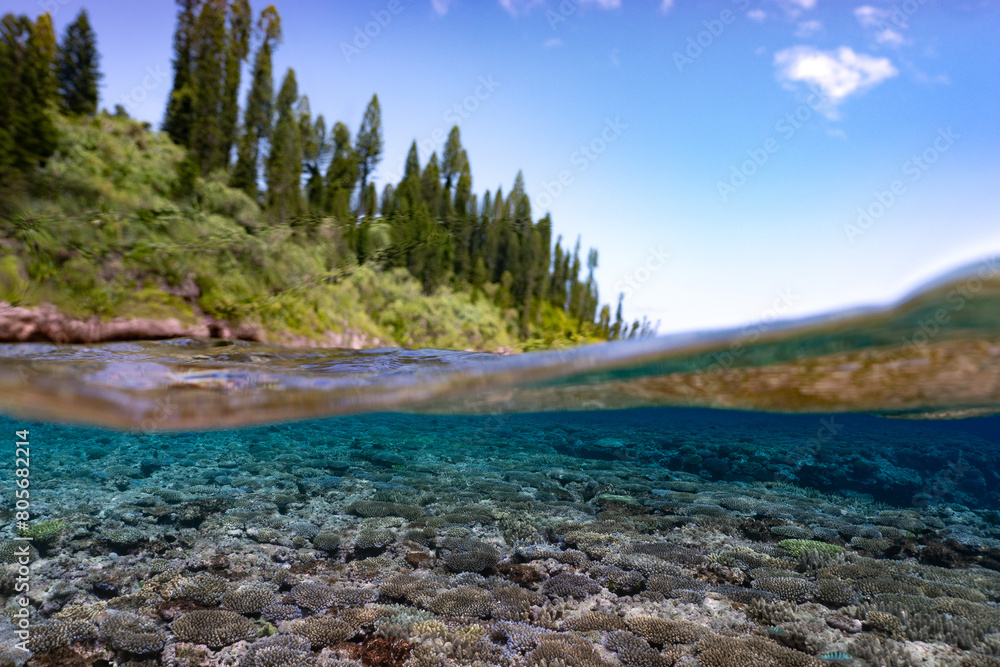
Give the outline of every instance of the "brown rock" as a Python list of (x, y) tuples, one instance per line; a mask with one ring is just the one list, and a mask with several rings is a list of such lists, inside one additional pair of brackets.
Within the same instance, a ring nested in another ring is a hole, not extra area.
[(0, 342), (17, 342), (89, 343), (124, 340), (150, 340), (186, 337), (238, 339), (261, 342), (265, 339), (263, 333), (257, 326), (243, 324), (233, 327), (227, 323), (205, 317), (202, 324), (188, 326), (181, 323), (178, 319), (116, 318), (106, 323), (95, 317), (83, 321), (59, 312), (53, 305), (45, 304), (32, 308), (15, 307), (6, 302), (0, 302)]
[(541, 581), (545, 578), (544, 574), (530, 564), (526, 563), (514, 564), (506, 563), (502, 563), (496, 567), (501, 574), (511, 581), (522, 586), (534, 583)]
[(408, 564), (418, 569), (423, 564), (433, 560), (427, 553), (416, 551), (411, 551), (406, 554), (405, 559)]

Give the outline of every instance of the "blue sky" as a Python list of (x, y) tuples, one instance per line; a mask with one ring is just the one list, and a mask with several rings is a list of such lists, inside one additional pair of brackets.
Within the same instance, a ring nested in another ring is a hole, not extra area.
[[(626, 290), (626, 315), (661, 320), (660, 332), (745, 323), (886, 300), (958, 262), (1000, 253), (1000, 159), (1000, 7), (993, 1), (718, 0), (714, 2), (615, 0), (384, 0), (367, 2), (277, 1), (285, 36), (275, 56), (276, 75), (292, 65), (314, 111), (356, 130), (371, 94), (379, 93), (387, 148), (376, 181), (397, 180), (409, 142), (418, 140), (423, 162), (457, 120), (471, 160), (475, 191), (509, 187), (521, 168), (537, 215), (551, 210), (556, 233), (600, 249), (599, 284), (603, 302)], [(89, 9), (103, 58), (102, 106), (124, 103), (135, 116), (159, 125), (169, 89), (174, 4), (165, 0), (78, 2), (74, 0), (5, 1), (5, 10), (34, 14), (48, 8), (60, 33), (83, 5)]]

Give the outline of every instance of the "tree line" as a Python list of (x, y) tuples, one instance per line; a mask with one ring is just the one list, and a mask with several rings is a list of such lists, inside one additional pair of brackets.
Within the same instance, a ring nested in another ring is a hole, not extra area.
[(0, 18), (0, 144), (0, 182), (5, 190), (22, 186), (34, 168), (42, 164), (55, 151), (58, 137), (52, 114), (54, 110), (71, 115), (94, 114), (98, 104), (99, 60), (95, 36), (86, 13), (83, 9), (73, 23), (69, 25), (61, 43), (57, 43), (50, 15), (43, 14), (33, 21), (29, 17), (7, 14)]
[[(271, 60), (282, 39), (281, 17), (271, 4), (254, 17), (248, 0), (178, 0), (178, 18), (173, 39), (173, 81), (161, 129), (188, 151), (178, 167), (176, 195), (192, 201), (199, 178), (221, 178), (260, 204), (272, 225), (306, 226), (333, 219), (342, 231), (342, 254), (384, 267), (404, 267), (431, 293), (443, 285), (470, 290), (475, 297), (493, 298), (498, 306), (515, 316), (523, 338), (554, 318), (570, 321), (583, 334), (613, 339), (651, 334), (648, 322), (623, 322), (620, 297), (614, 318), (609, 305), (600, 306), (594, 273), (599, 261), (594, 248), (583, 259), (579, 240), (571, 247), (553, 236), (549, 214), (535, 220), (520, 171), (509, 191), (473, 193), (470, 161), (457, 126), (452, 128), (442, 149), (421, 165), (416, 143), (411, 144), (401, 180), (377, 191), (372, 179), (385, 150), (379, 97), (373, 94), (355, 134), (341, 121), (328, 126), (322, 114), (313, 115), (308, 97), (299, 90), (294, 69), (286, 70), (276, 90)], [(26, 174), (52, 154), (57, 142), (51, 113), (92, 114), (97, 110), (99, 72), (96, 39), (84, 9), (57, 45), (49, 15), (32, 20), (7, 14), (0, 25), (0, 83), (13, 93), (0, 100), (0, 174)], [(238, 98), (244, 66), (249, 72), (249, 88), (242, 108)]]

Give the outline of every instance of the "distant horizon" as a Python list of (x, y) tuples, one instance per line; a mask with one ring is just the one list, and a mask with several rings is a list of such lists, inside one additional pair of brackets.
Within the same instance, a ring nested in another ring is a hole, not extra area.
[[(661, 2), (651, 6), (619, 0), (505, 0), (488, 5), (462, 0), (394, 0), (333, 8), (318, 2), (275, 3), (283, 19), (284, 39), (275, 52), (275, 83), (292, 66), (314, 112), (356, 129), (372, 92), (382, 99), (387, 151), (374, 177), (378, 188), (397, 179), (410, 142), (417, 141), (423, 165), (454, 123), (459, 125), (473, 166), (473, 191), (509, 189), (517, 170), (523, 170), (536, 217), (551, 210), (555, 233), (601, 251), (597, 275), (601, 302), (614, 305), (619, 291), (626, 291), (625, 319), (660, 320), (659, 333), (737, 326), (759, 320), (784, 293), (782, 319), (894, 302), (924, 283), (971, 262), (1000, 254), (993, 189), (998, 176), (1000, 85), (990, 73), (1000, 68), (1000, 51), (989, 42), (1000, 26), (998, 3), (864, 2), (849, 5), (820, 0), (738, 0), (720, 3)], [(13, 1), (5, 11), (35, 15), (49, 9), (58, 34), (86, 6), (102, 57), (101, 108), (124, 104), (132, 116), (160, 128), (170, 83), (175, 4), (164, 0), (140, 6), (118, 0), (95, 3)]]

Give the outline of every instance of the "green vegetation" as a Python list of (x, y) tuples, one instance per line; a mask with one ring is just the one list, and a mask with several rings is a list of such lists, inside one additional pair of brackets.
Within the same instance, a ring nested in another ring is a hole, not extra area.
[(18, 536), (30, 538), (40, 543), (45, 544), (53, 541), (69, 526), (65, 522), (58, 520), (52, 520), (39, 523), (33, 524), (26, 528), (18, 530)]
[(832, 555), (836, 555), (844, 551), (843, 547), (834, 544), (805, 539), (787, 539), (779, 542), (778, 545), (788, 551), (796, 557), (802, 553), (810, 551), (816, 551), (823, 554)]
[[(270, 60), (281, 39), (280, 17), (271, 5), (254, 22), (247, 0), (181, 1), (174, 43), (174, 80), (161, 133), (128, 118), (123, 109), (97, 113), (97, 41), (83, 11), (57, 46), (48, 15), (33, 20), (7, 14), (0, 24), (0, 85), (12, 92), (0, 100), (0, 299), (26, 306), (49, 303), (73, 317), (173, 317), (191, 325), (206, 318), (258, 325), (279, 341), (283, 333), (321, 341), (328, 332), (358, 334), (409, 347), (534, 349), (649, 334), (647, 322), (627, 324), (599, 304), (595, 280), (597, 251), (589, 251), (584, 279), (579, 240), (571, 252), (558, 237), (553, 246), (550, 216), (534, 219), (520, 172), (509, 192), (473, 194), (471, 167), (457, 127), (451, 129), (440, 160), (435, 152), (423, 167), (414, 141), (402, 180), (377, 193), (371, 180), (383, 152), (381, 108), (373, 95), (356, 136), (340, 121), (327, 130), (322, 114), (314, 117), (289, 68), (275, 96)], [(241, 70), (256, 45), (242, 122), (237, 101)]]

